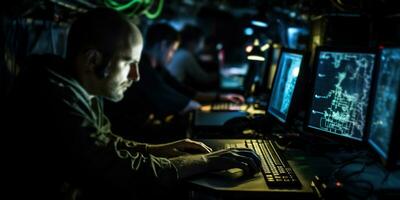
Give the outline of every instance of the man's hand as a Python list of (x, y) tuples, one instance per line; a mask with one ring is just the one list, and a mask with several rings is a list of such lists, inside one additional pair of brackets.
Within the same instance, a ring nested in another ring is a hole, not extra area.
[(163, 144), (152, 145), (148, 145), (147, 149), (148, 153), (161, 157), (166, 157), (168, 158), (180, 156), (193, 154), (194, 153), (209, 153), (213, 150), (212, 149), (204, 144), (205, 143), (195, 141), (188, 139), (182, 139), (184, 140), (180, 140), (169, 143)]
[(244, 103), (244, 97), (242, 95), (236, 94), (221, 94), (220, 96), (220, 100), (223, 101), (227, 101), (235, 103)]
[(245, 148), (230, 148), (208, 153), (209, 154), (192, 155), (177, 157), (171, 159), (178, 171), (178, 175), (181, 179), (189, 177), (195, 175), (207, 172), (225, 170), (235, 168), (239, 168), (243, 170), (246, 175), (251, 176), (260, 171), (261, 161), (259, 157), (253, 150)]
[(209, 171), (216, 171), (234, 168), (239, 168), (243, 170), (247, 175), (252, 175), (260, 171), (261, 159), (253, 150), (245, 148), (228, 148), (230, 149), (225, 149), (213, 152), (206, 155), (205, 156), (208, 166)]
[(186, 105), (184, 109), (183, 109), (178, 113), (183, 114), (184, 114), (191, 111), (196, 110), (201, 108), (201, 104), (198, 102), (194, 100), (190, 100), (188, 104)]

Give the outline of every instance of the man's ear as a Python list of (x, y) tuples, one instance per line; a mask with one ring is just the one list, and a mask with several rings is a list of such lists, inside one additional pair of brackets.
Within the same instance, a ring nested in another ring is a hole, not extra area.
[(88, 49), (84, 54), (85, 64), (87, 67), (86, 71), (87, 70), (92, 71), (96, 71), (95, 70), (102, 62), (103, 57), (101, 52), (96, 49)]

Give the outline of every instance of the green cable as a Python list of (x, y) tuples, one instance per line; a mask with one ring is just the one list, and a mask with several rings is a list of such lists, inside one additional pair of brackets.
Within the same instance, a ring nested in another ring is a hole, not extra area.
[(115, 7), (120, 6), (120, 3), (118, 3), (112, 0), (104, 0), (104, 2), (112, 7)]
[(153, 6), (154, 2), (154, 0), (145, 0), (143, 8), (140, 12), (137, 13), (140, 14), (144, 14), (144, 12), (148, 10)]
[[(118, 2), (114, 0), (104, 0), (105, 5), (118, 11), (125, 11), (128, 9), (132, 8), (134, 9), (130, 12), (129, 12), (128, 16), (132, 16), (137, 14), (141, 14), (143, 13), (146, 17), (150, 19), (154, 19), (158, 17), (161, 13), (163, 7), (164, 1), (165, 0), (159, 0), (158, 6), (157, 7), (154, 13), (151, 13), (149, 10), (155, 2), (154, 1), (156, 0), (133, 0), (129, 2), (124, 4)], [(141, 11), (137, 13), (137, 12), (142, 5), (145, 5), (142, 11)]]
[(131, 8), (129, 7), (133, 7), (134, 4), (139, 4), (139, 6), (142, 2), (143, 4), (142, 0), (133, 0), (125, 4), (121, 4), (117, 2), (116, 2), (113, 0), (106, 0), (105, 2), (106, 6), (110, 7), (118, 11), (122, 11)]
[(159, 0), (159, 3), (157, 8), (155, 12), (154, 13), (150, 13), (147, 9), (144, 13), (146, 17), (150, 19), (154, 19), (158, 17), (161, 13), (161, 11), (163, 7), (164, 0)]
[[(135, 9), (128, 13), (128, 17), (131, 17), (135, 15), (139, 15), (143, 14), (146, 10), (150, 9), (154, 3), (154, 0), (144, 0), (144, 3), (143, 1), (141, 6), (139, 6), (135, 7)], [(144, 8), (141, 8), (142, 7)]]
[[(128, 4), (132, 3), (132, 1), (137, 1), (137, 0), (133, 0), (130, 2), (124, 3), (120, 3), (114, 0), (104, 0), (105, 2), (110, 4), (111, 6), (116, 7), (120, 7), (125, 5)], [(142, 0), (139, 0), (140, 1)]]

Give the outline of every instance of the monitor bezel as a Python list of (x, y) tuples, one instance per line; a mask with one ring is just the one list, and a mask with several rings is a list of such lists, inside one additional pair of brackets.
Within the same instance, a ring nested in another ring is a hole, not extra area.
[(367, 138), (366, 129), (367, 131), (367, 122), (365, 122), (363, 133), (363, 137), (359, 140), (355, 138), (347, 137), (313, 128), (308, 126), (311, 117), (313, 96), (315, 91), (315, 84), (317, 76), (317, 69), (318, 65), (319, 55), (321, 51), (340, 52), (369, 53), (375, 55), (373, 68), (372, 73), (372, 77), (369, 97), (367, 105), (366, 116), (366, 120), (369, 120), (370, 106), (372, 93), (372, 89), (374, 81), (374, 75), (376, 72), (377, 61), (378, 56), (377, 51), (371, 48), (363, 47), (341, 47), (323, 46), (319, 46), (315, 48), (314, 56), (312, 63), (311, 78), (308, 86), (309, 90), (309, 93), (307, 93), (307, 100), (306, 113), (303, 128), (306, 132), (310, 133), (315, 136), (324, 138), (330, 140), (336, 141), (340, 143), (358, 145), (365, 145)]
[[(272, 117), (274, 121), (275, 121), (280, 125), (286, 128), (291, 128), (289, 127), (293, 124), (295, 113), (296, 115), (297, 109), (296, 111), (297, 106), (296, 106), (298, 102), (300, 93), (301, 85), (303, 82), (305, 64), (307, 59), (307, 55), (305, 51), (287, 48), (282, 47), (280, 51), (279, 57), (277, 61), (277, 68), (276, 68), (272, 84), (267, 108), (266, 109), (266, 113), (267, 115)], [(272, 94), (273, 88), (275, 87), (278, 71), (280, 61), (281, 63), (282, 56), (284, 52), (298, 54), (303, 56), (300, 66), (298, 77), (296, 83), (296, 85), (293, 91), (292, 98), (290, 105), (288, 109), (288, 113), (285, 122), (281, 121), (276, 115), (271, 113), (270, 110)]]
[(263, 94), (269, 95), (270, 92), (272, 88), (268, 88), (268, 79), (271, 72), (271, 69), (273, 62), (272, 63), (273, 57), (273, 53), (274, 49), (273, 45), (269, 45), (271, 46), (265, 51), (267, 51), (265, 54), (266, 60), (263, 67), (264, 67), (264, 71), (262, 75), (263, 75), (261, 82), (260, 89), (260, 94), (265, 93)]
[(375, 67), (376, 69), (375, 76), (372, 89), (371, 91), (372, 97), (370, 100), (370, 108), (369, 112), (370, 114), (368, 117), (366, 133), (367, 133), (367, 137), (366, 142), (368, 146), (369, 151), (373, 152), (373, 155), (378, 158), (385, 168), (389, 170), (396, 169), (400, 167), (400, 152), (396, 151), (396, 147), (400, 146), (400, 126), (395, 125), (400, 123), (400, 87), (398, 88), (397, 95), (398, 100), (396, 106), (396, 110), (395, 115), (393, 121), (393, 126), (392, 131), (390, 134), (390, 139), (388, 151), (387, 158), (381, 155), (371, 143), (370, 138), (370, 131), (369, 127), (372, 122), (372, 116), (373, 106), (375, 102), (376, 98), (377, 87), (378, 81), (378, 75), (381, 65), (380, 59), (382, 55), (384, 49), (393, 49), (395, 48), (400, 49), (400, 45), (396, 46), (390, 45), (386, 45), (379, 49), (377, 56), (378, 59)]
[[(258, 73), (260, 73), (260, 68), (265, 66), (265, 59), (264, 61), (252, 60), (247, 60), (248, 65), (248, 69), (244, 77), (243, 78), (243, 82), (242, 87), (244, 96), (247, 97), (253, 96), (258, 92), (256, 91), (258, 88), (252, 88), (253, 86), (257, 87), (257, 82), (255, 82), (255, 79)], [(266, 58), (265, 54), (264, 56), (263, 54), (264, 58)]]

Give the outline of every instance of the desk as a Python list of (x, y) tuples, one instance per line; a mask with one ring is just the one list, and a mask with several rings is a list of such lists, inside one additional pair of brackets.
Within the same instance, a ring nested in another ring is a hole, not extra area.
[[(260, 174), (248, 179), (232, 176), (223, 176), (211, 173), (200, 177), (195, 177), (187, 182), (192, 195), (192, 199), (291, 199), (318, 199), (319, 197), (311, 185), (311, 182), (316, 174), (321, 177), (335, 177), (341, 180), (342, 187), (330, 190), (323, 194), (325, 199), (398, 199), (400, 190), (400, 172), (393, 172), (388, 176), (386, 181), (383, 181), (385, 177), (385, 172), (379, 162), (373, 161), (366, 151), (358, 151), (350, 152), (346, 151), (334, 152), (322, 152), (311, 148), (307, 150), (287, 148), (283, 152), (289, 163), (302, 183), (302, 188), (293, 190), (277, 189), (272, 189), (267, 186), (262, 175)], [(209, 144), (213, 145), (206, 140), (202, 140)]]

